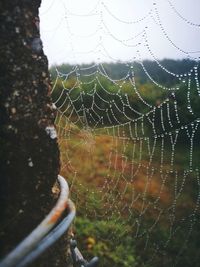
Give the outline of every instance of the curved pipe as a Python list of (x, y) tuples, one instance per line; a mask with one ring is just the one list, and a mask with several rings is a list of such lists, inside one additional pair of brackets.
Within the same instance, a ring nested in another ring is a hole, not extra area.
[[(18, 265), (22, 262), (27, 261), (28, 255), (32, 253), (38, 245), (44, 240), (49, 236), (51, 236), (55, 232), (49, 233), (50, 230), (57, 224), (61, 217), (64, 211), (68, 208), (70, 213), (68, 215), (55, 229), (56, 230), (63, 221), (67, 221), (66, 226), (60, 229), (64, 230), (60, 235), (55, 241), (61, 236), (63, 232), (67, 230), (72, 222), (75, 215), (75, 208), (72, 202), (68, 199), (69, 193), (69, 189), (68, 185), (66, 181), (62, 176), (58, 175), (58, 180), (60, 185), (61, 191), (59, 198), (55, 206), (52, 210), (47, 216), (20, 244), (3, 259), (0, 263), (0, 267), (7, 267), (22, 266), (26, 265)], [(29, 260), (26, 264), (30, 262)], [(45, 249), (49, 246), (45, 247)], [(38, 253), (38, 255), (42, 253)], [(50, 235), (46, 236), (48, 234)]]
[(51, 231), (48, 235), (43, 238), (39, 244), (37, 244), (37, 247), (30, 252), (20, 263), (15, 266), (16, 267), (24, 267), (26, 266), (33, 261), (48, 248), (62, 236), (64, 232), (66, 232), (69, 228), (75, 216), (75, 207), (72, 201), (69, 198), (68, 202), (69, 206), (69, 212), (67, 216)]

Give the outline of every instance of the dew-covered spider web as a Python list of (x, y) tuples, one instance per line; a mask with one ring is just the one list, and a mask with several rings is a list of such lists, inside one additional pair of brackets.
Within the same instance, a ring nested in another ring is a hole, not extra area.
[[(57, 113), (55, 122), (58, 134), (61, 153), (61, 171), (70, 183), (71, 195), (76, 204), (78, 215), (104, 227), (107, 222), (110, 227), (106, 234), (101, 230), (89, 233), (101, 247), (101, 266), (109, 266), (103, 261), (110, 258), (114, 262), (113, 266), (167, 266), (198, 266), (200, 249), (200, 223), (199, 209), (200, 195), (199, 158), (200, 138), (200, 88), (199, 84), (200, 28), (200, 21), (194, 21), (192, 15), (200, 6), (197, 0), (190, 1), (190, 11), (184, 9), (183, 1), (164, 0), (160, 1), (124, 1), (123, 8), (119, 9), (118, 2), (114, 5), (107, 0), (99, 1), (62, 0), (51, 1), (41, 9), (41, 31), (47, 34), (47, 52), (56, 54), (59, 62), (67, 63), (52, 66), (52, 97)], [(117, 263), (110, 257), (108, 245), (118, 251), (126, 235), (132, 240), (134, 258), (131, 265), (127, 264), (132, 252), (124, 250), (122, 259)], [(45, 23), (49, 15), (54, 22), (54, 27), (50, 29)], [(162, 50), (167, 47), (165, 58), (178, 58), (179, 60), (162, 59)], [(60, 33), (63, 37), (62, 44), (55, 41)], [(55, 16), (50, 15), (53, 8), (57, 12)], [(49, 43), (56, 43), (51, 48)]]

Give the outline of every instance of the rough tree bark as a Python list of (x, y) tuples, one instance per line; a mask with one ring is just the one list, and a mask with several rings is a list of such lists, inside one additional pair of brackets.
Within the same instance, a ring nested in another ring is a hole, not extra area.
[[(46, 128), (53, 125), (55, 112), (53, 108), (49, 94), (50, 81), (48, 71), (48, 64), (47, 59), (43, 52), (39, 31), (39, 23), (38, 10), (41, 0), (1, 0), (0, 7), (0, 109), (0, 202), (1, 206), (0, 227), (0, 256), (2, 257), (8, 252), (20, 241), (43, 219), (45, 215), (52, 207), (52, 199), (51, 190), (52, 186), (56, 180), (59, 169), (59, 151), (56, 138), (54, 134)], [(64, 244), (62, 248), (53, 249), (50, 255), (37, 263), (37, 266), (66, 266), (65, 259), (60, 256), (64, 249)]]

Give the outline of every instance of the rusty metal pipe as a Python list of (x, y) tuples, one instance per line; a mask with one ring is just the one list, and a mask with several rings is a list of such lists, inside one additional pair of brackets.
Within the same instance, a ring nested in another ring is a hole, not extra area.
[[(31, 251), (33, 251), (40, 241), (45, 237), (61, 218), (61, 216), (66, 208), (70, 208), (71, 203), (68, 198), (69, 193), (69, 189), (68, 185), (66, 181), (62, 176), (58, 175), (58, 179), (60, 186), (61, 190), (59, 198), (55, 206), (52, 210), (42, 222), (32, 231), (30, 235), (25, 238), (20, 244), (3, 259), (0, 263), (0, 267), (12, 267), (17, 266), (17, 264), (21, 262)], [(74, 213), (75, 216), (75, 210), (73, 213)]]
[(42, 239), (35, 249), (34, 249), (24, 258), (23, 258), (21, 262), (14, 267), (24, 267), (28, 265), (28, 264), (32, 262), (41, 254), (48, 248), (56, 242), (63, 234), (65, 232), (68, 230), (75, 216), (75, 206), (71, 200), (69, 198), (68, 201), (68, 210), (69, 212), (67, 216), (52, 230), (51, 230), (49, 234)]

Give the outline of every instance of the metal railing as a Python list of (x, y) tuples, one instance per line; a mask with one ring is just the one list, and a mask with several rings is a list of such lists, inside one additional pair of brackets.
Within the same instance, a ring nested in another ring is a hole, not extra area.
[[(62, 236), (69, 228), (75, 217), (75, 206), (69, 198), (69, 189), (68, 185), (66, 181), (62, 176), (58, 175), (58, 179), (60, 186), (60, 195), (58, 200), (55, 206), (52, 210), (40, 224), (13, 250), (0, 262), (0, 267), (22, 267), (26, 266), (37, 258), (48, 248)], [(74, 267), (93, 267), (97, 266), (97, 260), (96, 256), (89, 264), (86, 260), (84, 260), (79, 250), (75, 247), (72, 248), (72, 243), (75, 241), (71, 241), (70, 249), (71, 249), (73, 263)], [(67, 215), (61, 220), (61, 217), (63, 217), (63, 212), (67, 209), (68, 211)]]
[(73, 265), (75, 267), (95, 267), (97, 266), (99, 261), (98, 257), (95, 257), (89, 262), (84, 259), (81, 253), (77, 247), (77, 244), (75, 240), (71, 240), (70, 243), (71, 257), (72, 255)]

